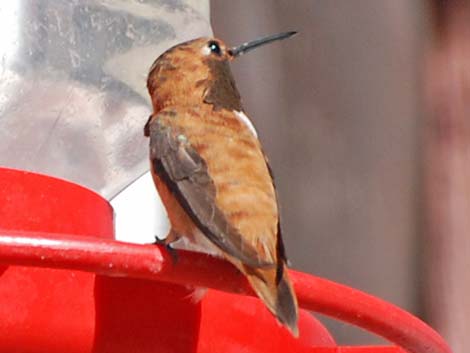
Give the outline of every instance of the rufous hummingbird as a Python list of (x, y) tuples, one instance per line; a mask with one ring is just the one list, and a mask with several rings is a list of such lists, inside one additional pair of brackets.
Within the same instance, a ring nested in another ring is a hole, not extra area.
[(155, 184), (167, 211), (172, 228), (164, 243), (169, 244), (183, 236), (206, 251), (219, 255), (231, 262), (245, 275), (255, 292), (277, 319), (291, 331), (294, 336), (298, 336), (298, 309), (296, 297), (287, 271), (285, 254), (281, 236), (277, 196), (270, 168), (253, 125), (245, 114), (240, 97), (229, 64), (231, 60), (261, 45), (290, 37), (297, 32), (285, 32), (248, 42), (236, 47), (228, 48), (221, 40), (213, 38), (201, 38), (182, 43), (171, 48), (158, 57), (151, 67), (148, 77), (147, 85), (154, 109), (145, 127), (145, 135), (150, 137), (150, 155), (151, 171)]

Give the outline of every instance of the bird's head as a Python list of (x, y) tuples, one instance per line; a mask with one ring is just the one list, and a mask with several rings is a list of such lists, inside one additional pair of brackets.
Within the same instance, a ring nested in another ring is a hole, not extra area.
[(215, 109), (241, 110), (241, 101), (229, 66), (229, 62), (243, 54), (265, 44), (290, 37), (297, 32), (285, 32), (254, 40), (235, 47), (229, 47), (221, 40), (214, 38), (200, 38), (179, 44), (169, 49), (157, 58), (150, 70), (148, 77), (147, 85), (152, 101), (155, 113), (167, 106), (178, 105), (194, 105), (204, 103), (213, 105)]

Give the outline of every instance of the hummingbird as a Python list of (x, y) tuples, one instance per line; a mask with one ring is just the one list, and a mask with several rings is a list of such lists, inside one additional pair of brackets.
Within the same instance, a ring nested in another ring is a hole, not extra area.
[(163, 243), (169, 245), (182, 237), (195, 244), (203, 250), (226, 259), (244, 274), (256, 294), (282, 325), (288, 328), (294, 336), (298, 336), (298, 308), (296, 296), (287, 271), (286, 256), (281, 235), (278, 200), (271, 169), (254, 127), (244, 110), (230, 67), (229, 62), (247, 52), (266, 44), (291, 37), (297, 32), (284, 32), (254, 40), (235, 47), (227, 47), (223, 41), (215, 38), (199, 38), (179, 44), (169, 49), (156, 59), (149, 71), (147, 86), (152, 101), (153, 111), (144, 128), (144, 133), (149, 139), (151, 173), (158, 192), (166, 209), (171, 228)]

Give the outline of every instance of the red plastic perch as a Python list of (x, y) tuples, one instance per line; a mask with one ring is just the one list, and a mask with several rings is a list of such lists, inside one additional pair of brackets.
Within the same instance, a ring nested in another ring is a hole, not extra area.
[[(243, 276), (230, 264), (224, 261), (207, 255), (178, 250), (178, 260), (176, 264), (166, 250), (153, 245), (139, 245), (95, 238), (63, 235), (62, 239), (57, 239), (57, 234), (52, 235), (37, 233), (5, 233), (0, 235), (0, 263), (10, 265), (32, 266), (65, 269), (73, 269), (111, 276), (123, 276), (213, 288), (234, 293), (254, 295)], [(312, 275), (290, 270), (300, 305), (303, 309), (311, 310), (355, 325), (381, 336), (411, 353), (452, 353), (444, 340), (432, 329), (423, 322), (400, 308), (360, 291)]]

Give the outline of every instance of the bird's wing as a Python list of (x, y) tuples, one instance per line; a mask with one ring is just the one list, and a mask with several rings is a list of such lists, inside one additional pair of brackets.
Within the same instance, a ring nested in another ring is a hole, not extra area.
[(154, 170), (171, 191), (185, 211), (208, 239), (229, 255), (239, 260), (246, 265), (257, 268), (264, 267), (277, 267), (276, 263), (267, 261), (261, 258), (253, 245), (246, 241), (235, 227), (231, 225), (223, 211), (216, 205), (216, 188), (207, 168), (206, 162), (192, 146), (185, 136), (178, 128), (164, 123), (157, 117), (151, 120), (147, 130), (150, 137), (150, 158)]

